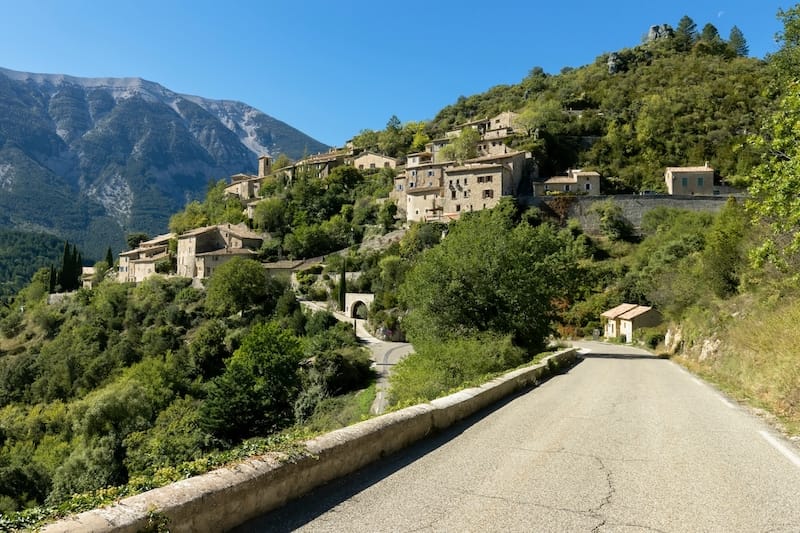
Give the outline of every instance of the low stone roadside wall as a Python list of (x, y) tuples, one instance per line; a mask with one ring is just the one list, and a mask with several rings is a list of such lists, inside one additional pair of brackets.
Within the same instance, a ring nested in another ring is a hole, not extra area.
[(136, 532), (147, 528), (149, 521), (167, 520), (171, 532), (212, 532), (228, 530), (269, 511), (275, 509), (325, 483), (353, 472), (374, 461), (402, 449), (436, 431), (441, 430), (518, 391), (536, 384), (539, 380), (552, 374), (554, 370), (571, 366), (578, 358), (575, 348), (556, 353), (538, 364), (510, 372), (479, 387), (467, 389), (445, 397), (384, 415), (322, 435), (306, 443), (310, 455), (293, 463), (281, 463), (279, 455), (253, 458), (233, 466), (220, 469), (124, 499), (113, 505), (67, 518), (43, 528), (43, 532)]

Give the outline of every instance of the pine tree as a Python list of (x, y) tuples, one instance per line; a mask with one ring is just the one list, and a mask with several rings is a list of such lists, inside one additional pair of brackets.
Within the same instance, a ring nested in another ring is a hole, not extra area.
[(684, 15), (680, 20), (675, 31), (674, 37), (676, 49), (682, 52), (689, 52), (697, 40), (697, 28), (696, 24), (688, 15)]
[(742, 32), (735, 24), (731, 29), (729, 34), (728, 45), (735, 54), (740, 57), (746, 57), (749, 53), (749, 48)]

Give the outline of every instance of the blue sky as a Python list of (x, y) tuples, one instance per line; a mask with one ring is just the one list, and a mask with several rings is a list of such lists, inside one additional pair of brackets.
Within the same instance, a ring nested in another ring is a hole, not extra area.
[(0, 0), (0, 66), (14, 70), (91, 77), (143, 77), (177, 92), (246, 102), (327, 144), (340, 145), (364, 128), (382, 129), (393, 114), (403, 122), (433, 118), (438, 110), (462, 96), (482, 92), (495, 85), (517, 83), (536, 65), (556, 74), (563, 66), (577, 67), (592, 62), (599, 54), (639, 44), (651, 25), (665, 23), (675, 26), (682, 15), (690, 15), (700, 28), (710, 21), (726, 39), (733, 24), (742, 29), (754, 58), (777, 50), (774, 37), (781, 27), (775, 13), (796, 3), (769, 0), (571, 1), (537, 0), (408, 2), (295, 0), (193, 0)]

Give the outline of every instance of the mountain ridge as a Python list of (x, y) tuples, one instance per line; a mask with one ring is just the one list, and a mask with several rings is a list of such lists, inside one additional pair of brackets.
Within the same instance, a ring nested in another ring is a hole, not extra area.
[(305, 154), (328, 150), (326, 145), (247, 104), (233, 100), (217, 100), (174, 92), (158, 83), (134, 77), (118, 78), (85, 78), (61, 74), (30, 73), (0, 68), (0, 213), (0, 225), (16, 229), (44, 231), (79, 244), (86, 257), (99, 257), (110, 244), (116, 251), (124, 248), (124, 234), (131, 231), (164, 232), (169, 216), (190, 201), (202, 197), (209, 183), (239, 172), (255, 172), (257, 156), (284, 153), (295, 160)]

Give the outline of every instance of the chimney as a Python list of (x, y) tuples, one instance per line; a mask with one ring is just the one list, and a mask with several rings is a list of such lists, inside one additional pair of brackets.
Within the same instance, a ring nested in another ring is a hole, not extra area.
[(260, 156), (258, 162), (258, 178), (264, 178), (270, 172), (271, 168), (271, 162), (269, 156)]

